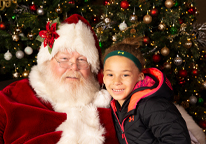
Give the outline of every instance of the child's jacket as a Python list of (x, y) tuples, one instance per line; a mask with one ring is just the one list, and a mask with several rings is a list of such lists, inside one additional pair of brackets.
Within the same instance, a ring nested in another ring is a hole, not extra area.
[(134, 89), (129, 96), (122, 106), (121, 111), (119, 106), (118, 101), (112, 100), (111, 105), (113, 112), (113, 116), (115, 127), (117, 134), (119, 140), (121, 144), (187, 144), (191, 143), (190, 138), (186, 124), (180, 113), (172, 102), (173, 94), (172, 87), (168, 79), (164, 76), (162, 72), (155, 68), (144, 69), (143, 71), (145, 75), (145, 79), (137, 83)]

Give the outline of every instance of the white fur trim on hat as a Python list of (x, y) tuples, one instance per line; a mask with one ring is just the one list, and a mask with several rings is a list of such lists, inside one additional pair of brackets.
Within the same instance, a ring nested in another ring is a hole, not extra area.
[(42, 65), (45, 61), (50, 60), (60, 51), (68, 50), (70, 52), (75, 51), (82, 55), (86, 57), (88, 62), (91, 66), (91, 71), (95, 73), (97, 73), (100, 68), (99, 55), (98, 50), (95, 45), (95, 39), (92, 32), (91, 31), (89, 26), (88, 26), (80, 20), (76, 24), (74, 23), (70, 24), (64, 23), (60, 24), (58, 28), (60, 28), (55, 32), (57, 32), (59, 36), (54, 42), (51, 54), (49, 53), (48, 48), (48, 46), (44, 47), (42, 42), (42, 44), (40, 50), (37, 56), (37, 61), (38, 65)]

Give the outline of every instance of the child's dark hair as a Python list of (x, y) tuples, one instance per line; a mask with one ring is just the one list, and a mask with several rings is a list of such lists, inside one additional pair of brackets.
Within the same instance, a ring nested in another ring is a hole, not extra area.
[(108, 54), (113, 51), (120, 50), (122, 50), (130, 53), (136, 57), (140, 62), (142, 66), (142, 68), (143, 68), (145, 64), (145, 60), (140, 50), (140, 46), (142, 41), (142, 38), (140, 37), (133, 37), (129, 38), (125, 38), (123, 41), (113, 45), (105, 50), (105, 53), (104, 53), (102, 61), (104, 61), (104, 59), (106, 56)]

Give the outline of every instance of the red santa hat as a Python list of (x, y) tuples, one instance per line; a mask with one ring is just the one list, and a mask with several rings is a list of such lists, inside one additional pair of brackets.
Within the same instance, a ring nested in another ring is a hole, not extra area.
[(52, 50), (53, 51), (49, 52), (47, 43), (45, 46), (45, 41), (43, 42), (42, 43), (41, 47), (37, 56), (37, 62), (39, 66), (43, 64), (45, 62), (52, 59), (59, 51), (67, 50), (70, 52), (75, 51), (82, 55), (86, 57), (88, 62), (91, 66), (91, 71), (96, 74), (99, 72), (101, 65), (102, 67), (101, 60), (101, 50), (99, 46), (99, 43), (94, 31), (86, 19), (81, 16), (77, 14), (74, 14), (68, 18), (58, 26), (57, 30), (55, 29), (58, 35), (52, 44)]

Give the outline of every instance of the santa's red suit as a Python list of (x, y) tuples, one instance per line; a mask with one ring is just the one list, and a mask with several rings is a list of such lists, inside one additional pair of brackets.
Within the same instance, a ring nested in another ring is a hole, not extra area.
[[(21, 143), (29, 144), (52, 144), (57, 143), (61, 144), (90, 143), (98, 144), (102, 143), (109, 144), (114, 144), (118, 143), (116, 137), (111, 115), (111, 108), (98, 108), (93, 105), (92, 104), (76, 108), (70, 109), (68, 107), (68, 112), (55, 112), (50, 103), (46, 103), (40, 98), (42, 97), (37, 97), (35, 92), (31, 87), (27, 78), (19, 81), (15, 82), (3, 89), (0, 93), (0, 144), (23, 144)], [(85, 127), (84, 131), (77, 133), (74, 132), (82, 127)]]

